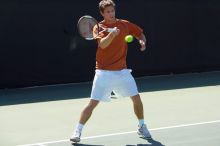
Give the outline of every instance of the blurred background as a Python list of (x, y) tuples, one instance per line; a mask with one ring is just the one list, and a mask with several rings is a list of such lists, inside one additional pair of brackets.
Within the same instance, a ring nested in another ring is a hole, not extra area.
[[(90, 15), (101, 21), (102, 19), (99, 13), (98, 6), (99, 0), (82, 0), (78, 1), (70, 0), (0, 0), (0, 88), (16, 88), (46, 85), (71, 83), (92, 81), (94, 75), (95, 65), (96, 41), (87, 41), (80, 37), (77, 31), (77, 22), (80, 17), (84, 15)], [(127, 59), (129, 68), (133, 69), (133, 75), (136, 77), (144, 76), (163, 75), (220, 70), (220, 43), (219, 39), (220, 31), (220, 1), (214, 0), (119, 0), (115, 0), (117, 18), (126, 19), (142, 27), (147, 37), (147, 50), (144, 52), (140, 52), (137, 40), (129, 45), (128, 55)]]

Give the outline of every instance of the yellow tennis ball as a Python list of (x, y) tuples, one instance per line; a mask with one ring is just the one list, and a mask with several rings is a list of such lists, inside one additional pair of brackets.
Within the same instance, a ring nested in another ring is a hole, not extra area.
[(132, 35), (128, 35), (125, 37), (125, 41), (128, 43), (132, 42), (133, 40), (133, 36)]

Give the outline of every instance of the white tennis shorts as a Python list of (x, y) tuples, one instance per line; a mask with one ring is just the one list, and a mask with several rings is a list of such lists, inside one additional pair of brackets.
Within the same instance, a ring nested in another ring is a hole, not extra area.
[(131, 74), (131, 70), (127, 69), (124, 69), (119, 71), (115, 71), (101, 70), (97, 69), (95, 75), (93, 82), (93, 84), (91, 94), (91, 99), (92, 99), (100, 101), (110, 101), (111, 97), (111, 92), (113, 91), (117, 97), (127, 97), (134, 96), (138, 94), (137, 86), (135, 81), (132, 75)]

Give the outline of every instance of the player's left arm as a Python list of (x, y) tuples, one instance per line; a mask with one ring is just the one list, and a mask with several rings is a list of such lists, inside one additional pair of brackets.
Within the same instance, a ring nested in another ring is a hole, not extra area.
[(141, 46), (140, 50), (143, 51), (146, 49), (146, 37), (143, 32), (143, 29), (138, 26), (135, 24), (125, 20), (124, 22), (127, 24), (129, 31), (129, 33), (135, 37), (139, 42), (139, 43)]
[(145, 51), (146, 47), (146, 35), (145, 37), (144, 33), (140, 33), (142, 34), (138, 37), (135, 38), (139, 41), (139, 43), (141, 46), (140, 50), (143, 51)]

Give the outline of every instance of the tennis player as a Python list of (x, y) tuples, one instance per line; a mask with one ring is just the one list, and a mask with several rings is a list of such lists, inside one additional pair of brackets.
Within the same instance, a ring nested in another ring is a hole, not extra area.
[(146, 39), (142, 29), (138, 26), (126, 20), (116, 19), (115, 14), (115, 3), (111, 0), (101, 0), (99, 4), (99, 8), (100, 12), (104, 19), (104, 20), (99, 23), (103, 28), (114, 28), (115, 31), (109, 32), (103, 32), (96, 38), (98, 43), (98, 48), (96, 54), (96, 71), (93, 83), (90, 100), (88, 104), (82, 111), (80, 117), (79, 122), (76, 126), (72, 136), (71, 136), (70, 140), (74, 142), (79, 142), (82, 132), (84, 126), (92, 114), (93, 111), (100, 101), (110, 101), (111, 93), (113, 91), (117, 97), (130, 97), (133, 103), (134, 112), (139, 122), (137, 131), (139, 135), (144, 136), (142, 137), (151, 139), (151, 134), (150, 134), (144, 121), (144, 116), (143, 105), (134, 79), (131, 74), (129, 68), (128, 70), (126, 64), (127, 48), (128, 50), (127, 44), (124, 39), (126, 35), (133, 35), (139, 42), (141, 47), (140, 50), (143, 51), (146, 49)]

